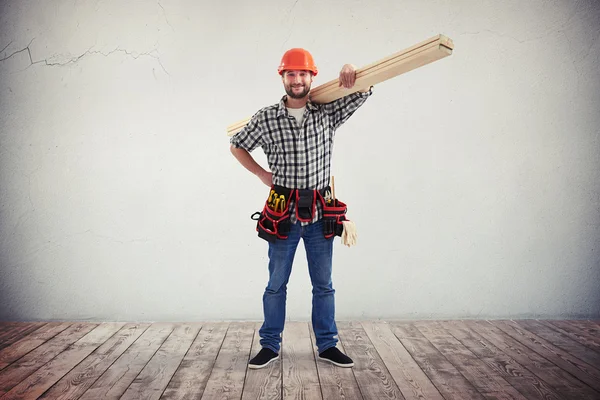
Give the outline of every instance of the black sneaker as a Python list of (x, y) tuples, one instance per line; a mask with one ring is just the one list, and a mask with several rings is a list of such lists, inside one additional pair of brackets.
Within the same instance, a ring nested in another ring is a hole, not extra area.
[(349, 357), (344, 354), (336, 347), (332, 347), (319, 354), (319, 359), (330, 362), (335, 365), (341, 367), (348, 368), (354, 366), (353, 360)]
[(262, 348), (258, 354), (254, 358), (249, 361), (248, 367), (251, 369), (259, 369), (265, 367), (272, 362), (279, 359), (279, 355), (270, 349), (266, 348)]

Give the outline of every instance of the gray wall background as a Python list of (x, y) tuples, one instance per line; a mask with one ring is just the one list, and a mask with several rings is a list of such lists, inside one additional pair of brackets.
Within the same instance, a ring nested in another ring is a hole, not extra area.
[[(335, 247), (334, 272), (338, 319), (401, 318), (600, 317), (600, 5), (596, 0), (516, 1), (468, 0), (442, 1), (301, 1), (217, 2), (182, 0), (138, 1), (97, 0), (11, 1), (0, 4), (0, 320), (262, 320), (262, 294), (267, 282), (267, 243), (258, 238), (249, 214), (260, 209), (269, 191), (230, 156), (226, 126), (250, 116), (259, 108), (278, 102), (284, 92), (276, 68), (285, 49), (303, 46), (312, 52), (321, 71), (313, 87), (335, 78), (344, 62), (363, 66), (442, 32), (455, 41), (454, 55), (376, 86), (372, 97), (337, 133), (333, 170), (337, 196), (346, 202), (360, 234), (356, 248)], [(310, 316), (311, 290), (304, 250), (300, 244), (288, 291), (288, 319), (307, 320)], [(261, 149), (252, 154), (266, 166)]]

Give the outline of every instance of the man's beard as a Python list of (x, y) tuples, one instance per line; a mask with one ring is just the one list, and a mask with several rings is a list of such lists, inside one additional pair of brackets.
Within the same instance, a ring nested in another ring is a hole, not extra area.
[(293, 89), (292, 85), (284, 87), (288, 96), (295, 99), (299, 99), (303, 98), (309, 93), (310, 89), (310, 85), (304, 85), (304, 90), (299, 93), (293, 91)]

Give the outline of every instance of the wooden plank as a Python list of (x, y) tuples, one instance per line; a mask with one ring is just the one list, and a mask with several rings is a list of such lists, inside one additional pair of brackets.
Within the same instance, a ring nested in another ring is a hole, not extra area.
[(0, 321), (0, 339), (2, 336), (3, 332), (7, 331), (6, 330), (11, 328), (15, 326), (18, 323), (15, 321)]
[(399, 340), (392, 332), (388, 323), (382, 322), (363, 322), (362, 325), (370, 340), (374, 346), (403, 395), (408, 400), (419, 399), (444, 400), (436, 387), (422, 370)]
[(0, 346), (2, 345), (4, 337), (8, 334), (16, 329), (17, 329), (25, 323), (21, 322), (11, 321), (8, 321), (0, 323)]
[[(515, 339), (522, 344), (526, 346), (557, 366), (568, 372), (598, 391), (598, 396), (600, 399), (600, 371), (588, 364), (582, 361), (556, 346), (552, 343), (533, 333), (523, 328), (522, 325), (512, 321), (491, 321), (492, 325), (500, 329)], [(558, 340), (558, 335), (553, 335), (554, 339)], [(522, 321), (523, 326), (527, 324), (527, 321)]]
[(9, 346), (18, 341), (24, 337), (35, 331), (46, 324), (45, 322), (18, 322), (16, 323), (10, 324), (9, 328), (1, 335), (0, 340), (0, 350), (5, 348)]
[(194, 324), (185, 324), (177, 325), (172, 333), (161, 346), (141, 372), (134, 380), (121, 398), (123, 400), (136, 400), (140, 399), (149, 400), (158, 400), (161, 396), (185, 355), (199, 332), (201, 325), (196, 323)]
[(503, 377), (498, 375), (495, 371), (483, 362), (472, 352), (443, 328), (443, 323), (432, 321), (415, 322), (415, 326), (423, 335), (441, 353), (485, 398), (492, 399), (503, 399), (508, 400), (512, 399), (527, 400), (527, 398), (508, 383)]
[(283, 399), (322, 399), (322, 394), (319, 385), (319, 381), (314, 352), (311, 341), (307, 322), (287, 322), (283, 333), (281, 353), (283, 384)]
[[(600, 353), (594, 351), (590, 351), (587, 347), (576, 340), (562, 333), (543, 324), (540, 321), (526, 320), (515, 321), (520, 326), (551, 343), (552, 345), (562, 349), (567, 353), (592, 366), (597, 370), (592, 373), (598, 375), (600, 367)], [(600, 374), (597, 379), (600, 383)]]
[(322, 87), (316, 88), (315, 92), (310, 95), (312, 99), (316, 99), (315, 103), (328, 103), (353, 93), (361, 89), (365, 89), (400, 75), (450, 55), (452, 51), (438, 43), (435, 43), (419, 49), (412, 54), (404, 56), (387, 63), (383, 63), (372, 69), (367, 71), (363, 70), (357, 70), (355, 85), (349, 89), (339, 86), (339, 78), (333, 81), (335, 84), (325, 88)]
[(595, 345), (600, 347), (600, 328), (594, 323), (590, 321), (576, 320), (567, 320), (563, 322), (572, 328), (572, 330), (580, 334)]
[(565, 322), (571, 325), (578, 328), (587, 334), (596, 339), (600, 338), (600, 327), (597, 321), (589, 320), (565, 320)]
[(576, 399), (592, 399), (597, 398), (597, 392), (567, 372), (558, 367), (507, 334), (486, 321), (469, 321), (469, 327), (480, 334), (501, 350), (521, 364), (526, 365), (529, 369), (546, 382), (550, 384), (564, 397)]
[(228, 330), (203, 394), (202, 399), (241, 399), (245, 377), (254, 333), (254, 323), (248, 323), (236, 322), (231, 324)]
[(598, 343), (594, 339), (590, 339), (585, 333), (583, 333), (577, 328), (569, 324), (565, 321), (549, 320), (540, 320), (539, 322), (550, 328), (555, 330), (586, 346), (589, 349), (600, 355), (600, 339)]
[(391, 325), (391, 330), (435, 385), (446, 400), (482, 399), (485, 399), (467, 379), (434, 347), (412, 323), (406, 322), (396, 322)]
[(18, 400), (36, 399), (59, 380), (73, 368), (118, 331), (124, 325), (121, 323), (102, 323), (63, 352), (40, 368), (9, 391), (4, 397), (5, 399)]
[(8, 321), (3, 321), (5, 322), (0, 322), (0, 343), (2, 343), (3, 338), (8, 334), (16, 329), (20, 328), (26, 324), (31, 324), (34, 322), (26, 323), (28, 322)]
[(71, 323), (50, 322), (12, 344), (0, 350), (0, 371), (12, 363), (38, 347), (69, 327)]
[(201, 398), (211, 373), (229, 325), (228, 323), (204, 323), (198, 335), (192, 344), (161, 398), (161, 400), (173, 400), (196, 399)]
[[(282, 398), (282, 364), (280, 359), (261, 369), (248, 369), (243, 389), (242, 400), (278, 400)], [(254, 327), (254, 333), (252, 349), (249, 357), (254, 357), (261, 349), (259, 331), (262, 323), (257, 323)]]
[(172, 332), (174, 328), (174, 324), (170, 323), (153, 323), (100, 377), (83, 395), (80, 399), (85, 400), (96, 400), (101, 398), (108, 399), (119, 399), (127, 389), (131, 383), (145, 366), (162, 344)]
[[(334, 79), (311, 90), (310, 99), (316, 103), (327, 103), (405, 73), (433, 62), (452, 54), (454, 45), (452, 40), (443, 35), (437, 35), (418, 44), (377, 61), (361, 68), (357, 69), (355, 85), (350, 90), (339, 86), (339, 79)], [(231, 136), (240, 131), (251, 119), (246, 119), (227, 126), (228, 136)]]
[(340, 340), (343, 344), (348, 356), (354, 360), (355, 365), (353, 369), (360, 390), (362, 395), (365, 400), (400, 399), (404, 399), (404, 397), (382, 359), (360, 323), (354, 322), (337, 322)]
[(497, 374), (502, 377), (515, 388), (529, 399), (558, 400), (563, 398), (548, 383), (539, 378), (525, 367), (514, 360), (473, 330), (468, 327), (465, 321), (445, 321), (445, 327), (453, 336), (487, 365)]
[(83, 395), (93, 384), (140, 336), (151, 324), (133, 324), (126, 325), (104, 343), (95, 351), (61, 379), (40, 397), (40, 399), (64, 400), (71, 399), (76, 399)]
[(26, 378), (62, 352), (72, 344), (88, 333), (98, 325), (97, 323), (76, 323), (71, 326), (53, 338), (13, 363), (0, 372), (0, 397), (16, 386)]
[[(341, 368), (327, 362), (318, 362), (317, 360), (316, 364), (322, 395), (324, 400), (345, 399), (363, 399), (357, 381), (352, 368)], [(310, 322), (308, 325), (313, 351), (315, 353), (315, 358), (318, 357), (318, 351), (316, 347), (316, 338), (312, 324)], [(337, 346), (342, 352), (346, 351), (341, 340), (338, 340)]]

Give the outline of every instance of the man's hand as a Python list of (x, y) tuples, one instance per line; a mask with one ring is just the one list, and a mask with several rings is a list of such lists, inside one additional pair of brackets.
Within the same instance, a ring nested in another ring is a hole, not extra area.
[(356, 79), (356, 73), (357, 67), (352, 64), (345, 64), (342, 68), (340, 72), (339, 79), (339, 85), (349, 89), (353, 87)]
[(258, 173), (257, 175), (262, 182), (269, 187), (272, 187), (272, 173), (267, 171), (263, 169), (263, 170)]

